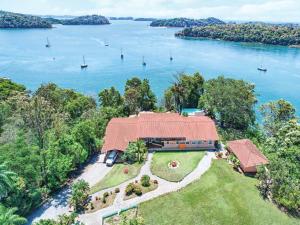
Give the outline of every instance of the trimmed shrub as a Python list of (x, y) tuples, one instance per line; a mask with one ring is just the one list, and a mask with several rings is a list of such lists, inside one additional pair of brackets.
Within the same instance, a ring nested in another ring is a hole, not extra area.
[(119, 188), (115, 188), (115, 193), (119, 193), (120, 191), (120, 189)]
[(109, 195), (108, 191), (107, 193), (106, 191), (103, 195), (103, 198), (107, 198)]
[(150, 177), (148, 175), (144, 175), (142, 176), (140, 181), (142, 186), (145, 187), (149, 187), (150, 185)]
[(153, 181), (154, 184), (158, 184), (158, 181), (156, 180)]
[(135, 186), (134, 188), (134, 192), (137, 196), (141, 196), (142, 195), (142, 191), (140, 187), (139, 186)]
[(134, 191), (135, 185), (133, 183), (129, 183), (126, 188), (125, 190), (125, 194), (128, 196), (132, 194)]
[(107, 200), (106, 202), (106, 198), (103, 198), (102, 201), (103, 204), (106, 204)]

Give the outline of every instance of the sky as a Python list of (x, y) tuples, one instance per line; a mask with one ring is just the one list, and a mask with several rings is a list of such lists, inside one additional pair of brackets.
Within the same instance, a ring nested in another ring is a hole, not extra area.
[(122, 16), (145, 17), (167, 18), (178, 17), (200, 18), (215, 17), (225, 20), (257, 21), (276, 22), (300, 22), (300, 0), (0, 0), (0, 9), (2, 10), (22, 13), (42, 15), (76, 15), (99, 14), (106, 16)]

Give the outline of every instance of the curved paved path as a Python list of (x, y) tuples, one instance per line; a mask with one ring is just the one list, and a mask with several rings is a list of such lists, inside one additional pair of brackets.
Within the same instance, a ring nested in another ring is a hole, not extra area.
[[(118, 186), (104, 190), (95, 194), (91, 197), (102, 195), (105, 191), (113, 191), (116, 187), (120, 187), (120, 191), (117, 195), (113, 205), (93, 213), (87, 214), (83, 214), (79, 216), (79, 221), (83, 222), (86, 225), (101, 225), (102, 219), (103, 216), (111, 214), (130, 207), (157, 197), (161, 195), (179, 190), (197, 179), (210, 168), (211, 162), (215, 156), (215, 152), (208, 152), (199, 163), (196, 169), (189, 174), (181, 181), (176, 183), (167, 181), (160, 178), (152, 174), (150, 168), (151, 163), (153, 155), (152, 153), (148, 153), (148, 158), (145, 164), (141, 169), (140, 173), (137, 177)], [(158, 188), (151, 192), (146, 193), (140, 197), (138, 197), (124, 201), (123, 199), (125, 191), (126, 186), (130, 183), (140, 179), (142, 175), (146, 175), (145, 174), (150, 176), (152, 180), (153, 179), (158, 180)]]
[[(69, 186), (64, 188), (55, 195), (47, 202), (39, 208), (34, 211), (28, 218), (28, 224), (31, 224), (41, 219), (56, 219), (60, 215), (69, 212), (68, 201), (69, 196), (71, 191)], [(83, 179), (88, 182), (91, 186), (95, 184), (99, 181), (110, 171), (111, 167), (106, 167), (105, 162), (104, 164), (102, 159), (103, 155), (99, 155), (93, 159), (91, 163), (84, 169), (81, 175), (77, 178), (75, 180)]]

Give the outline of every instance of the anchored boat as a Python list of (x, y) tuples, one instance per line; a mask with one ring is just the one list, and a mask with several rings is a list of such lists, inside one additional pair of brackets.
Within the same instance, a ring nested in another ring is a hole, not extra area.
[(85, 57), (83, 55), (83, 64), (81, 65), (81, 69), (84, 69), (88, 67), (88, 66), (85, 61)]

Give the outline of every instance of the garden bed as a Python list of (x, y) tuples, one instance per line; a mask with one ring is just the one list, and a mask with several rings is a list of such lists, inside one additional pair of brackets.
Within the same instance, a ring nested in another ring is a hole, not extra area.
[[(92, 213), (104, 208), (108, 207), (112, 205), (116, 197), (117, 193), (113, 192), (106, 192), (103, 196), (94, 198), (92, 200), (88, 205), (86, 208), (85, 213)], [(102, 200), (105, 198), (105, 201)], [(108, 193), (108, 196), (107, 197), (106, 194), (107, 195)]]
[(153, 191), (158, 188), (158, 184), (157, 181), (155, 181), (151, 180), (150, 182), (150, 186), (146, 187), (142, 186), (140, 182), (135, 182), (134, 185), (140, 188), (142, 193), (141, 195), (138, 195), (135, 193), (134, 192), (129, 195), (125, 195), (127, 194), (125, 192), (124, 200), (128, 200), (136, 197), (139, 197), (145, 194), (146, 193)]
[(103, 225), (119, 225), (123, 224), (123, 222), (124, 218), (129, 219), (133, 219), (137, 217), (137, 212), (138, 212), (137, 208), (134, 208), (127, 210), (113, 216), (105, 218), (103, 222)]

